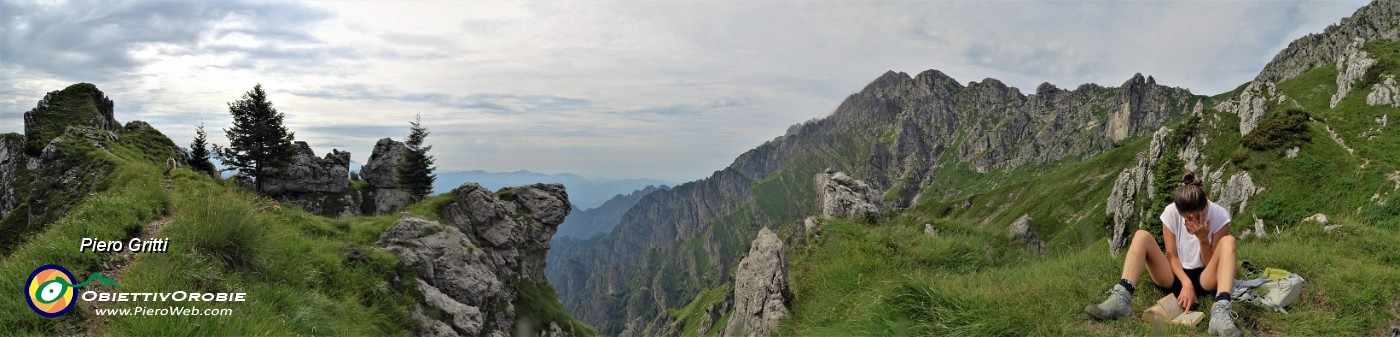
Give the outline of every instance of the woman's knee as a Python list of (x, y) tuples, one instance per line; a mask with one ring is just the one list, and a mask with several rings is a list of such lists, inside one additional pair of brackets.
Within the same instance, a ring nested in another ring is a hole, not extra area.
[(1226, 235), (1220, 239), (1220, 240), (1217, 244), (1218, 249), (1229, 249), (1233, 250), (1236, 246), (1236, 238), (1232, 235)]
[(1133, 241), (1146, 240), (1155, 242), (1155, 239), (1151, 233), (1145, 230), (1140, 229), (1135, 232)]

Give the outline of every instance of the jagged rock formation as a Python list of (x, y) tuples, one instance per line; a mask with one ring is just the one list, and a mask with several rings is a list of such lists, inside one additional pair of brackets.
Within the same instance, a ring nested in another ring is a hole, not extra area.
[(753, 242), (747, 255), (739, 264), (734, 277), (734, 310), (727, 326), (720, 336), (768, 336), (775, 332), (781, 320), (788, 316), (793, 297), (787, 286), (787, 261), (782, 242), (773, 231), (763, 228)]
[(1040, 239), (1032, 227), (1032, 218), (1028, 215), (1023, 215), (1014, 221), (1008, 228), (1008, 237), (1013, 243), (1026, 246), (1031, 251), (1038, 254), (1043, 254), (1045, 250), (1045, 242)]
[(568, 237), (587, 238), (606, 233), (614, 228), (623, 215), (645, 196), (654, 192), (671, 188), (665, 185), (659, 186), (649, 185), (644, 188), (625, 195), (619, 194), (608, 200), (596, 208), (571, 212), (556, 234), (556, 238)]
[(307, 142), (297, 141), (294, 145), (297, 149), (293, 159), (288, 166), (279, 170), (272, 170), (273, 176), (265, 179), (262, 193), (288, 203), (298, 205), (310, 213), (333, 217), (360, 215), (360, 202), (359, 195), (351, 191), (349, 185), (349, 173), (350, 153), (333, 149), (323, 158), (317, 158)]
[(1241, 171), (1232, 175), (1225, 183), (1223, 187), (1218, 188), (1210, 194), (1217, 195), (1212, 199), (1230, 211), (1232, 215), (1242, 211), (1247, 205), (1250, 198), (1264, 192), (1265, 188), (1254, 183), (1252, 176), (1248, 171)]
[(1335, 108), (1339, 102), (1347, 96), (1355, 83), (1365, 77), (1368, 69), (1377, 63), (1376, 59), (1372, 59), (1366, 51), (1362, 50), (1365, 40), (1360, 38), (1356, 38), (1337, 56), (1336, 65), (1338, 74), (1336, 81), (1338, 89), (1331, 98), (1329, 106)]
[(1152, 215), (1143, 210), (1139, 204), (1150, 197), (1152, 187), (1156, 178), (1152, 169), (1163, 153), (1163, 144), (1171, 129), (1162, 127), (1153, 134), (1149, 149), (1137, 155), (1135, 165), (1127, 168), (1121, 172), (1114, 185), (1106, 202), (1106, 213), (1111, 221), (1108, 231), (1110, 253), (1116, 257), (1131, 239), (1127, 235), (1131, 226), (1135, 226), (1144, 219), (1150, 219)]
[[(878, 195), (886, 207), (907, 207), (945, 170), (961, 167), (983, 172), (1025, 165), (1088, 158), (1113, 148), (1117, 143), (1161, 127), (1175, 113), (1185, 113), (1198, 98), (1185, 89), (1161, 86), (1148, 76), (1136, 75), (1115, 88), (1087, 84), (1068, 91), (1045, 83), (1029, 96), (994, 79), (964, 84), (934, 69), (913, 76), (889, 71), (841, 103), (830, 117), (808, 122), (736, 158), (731, 165), (707, 178), (645, 196), (623, 216), (616, 229), (597, 239), (568, 241), (554, 248), (566, 258), (553, 264), (549, 275), (569, 309), (606, 336), (620, 333), (630, 325), (645, 327), (666, 309), (676, 308), (693, 299), (699, 288), (718, 286), (728, 279), (752, 235), (765, 225), (802, 226), (802, 216), (821, 213), (822, 202), (810, 179), (828, 165), (835, 171), (859, 174), (871, 190), (888, 192)], [(683, 284), (664, 276), (679, 273), (695, 277)], [(776, 190), (783, 200), (761, 199), (758, 195)], [(754, 190), (761, 181), (767, 190)], [(774, 202), (782, 206), (767, 209)]]
[(815, 217), (808, 217), (803, 220), (803, 233), (807, 236), (819, 236), (822, 229), (820, 221)]
[(1278, 92), (1274, 82), (1270, 81), (1254, 80), (1248, 84), (1238, 97), (1220, 103), (1215, 106), (1216, 110), (1234, 114), (1240, 116), (1240, 129), (1241, 135), (1246, 135), (1260, 123), (1267, 112), (1269, 102), (1283, 103), (1288, 98)]
[(821, 212), (821, 216), (825, 218), (847, 218), (879, 220), (882, 215), (880, 205), (879, 193), (862, 181), (854, 179), (842, 172), (837, 172), (829, 169), (825, 172), (818, 174), (814, 178), (818, 194)]
[(64, 133), (66, 128), (72, 126), (82, 126), (107, 131), (115, 131), (120, 125), (114, 118), (114, 103), (92, 84), (86, 83), (78, 83), (61, 90), (48, 93), (38, 102), (36, 107), (23, 114), (24, 128), (25, 152), (32, 156), (38, 156), (44, 147), (48, 145), (52, 139)]
[(388, 138), (383, 138), (377, 141), (369, 159), (360, 170), (360, 176), (367, 183), (367, 187), (362, 192), (363, 205), (361, 212), (365, 214), (388, 214), (394, 212), (408, 204), (412, 196), (398, 185), (397, 168), (401, 161), (406, 147), (404, 143)]
[(419, 322), (425, 335), (505, 336), (520, 333), (559, 336), (573, 334), (560, 328), (562, 322), (531, 322), (529, 318), (520, 316), (521, 304), (518, 289), (529, 286), (549, 286), (544, 276), (545, 256), (551, 238), (571, 208), (566, 191), (559, 184), (539, 184), (523, 186), (494, 193), (474, 183), (467, 183), (451, 192), (456, 200), (440, 209), (441, 223), (406, 215), (384, 232), (375, 245), (392, 252), (418, 275), (418, 286), (424, 300), (415, 307), (414, 316)]
[(25, 141), (23, 136), (15, 133), (0, 135), (0, 218), (2, 218), (18, 205), (18, 176), (25, 167), (28, 157), (24, 152)]
[(1373, 2), (1357, 10), (1352, 16), (1343, 19), (1340, 23), (1329, 26), (1321, 33), (1314, 33), (1295, 40), (1273, 58), (1256, 77), (1256, 81), (1280, 82), (1298, 75), (1317, 66), (1336, 61), (1336, 57), (1340, 54), (1356, 39), (1367, 41), (1386, 39), (1400, 39), (1400, 2), (1392, 0), (1382, 0)]
[(1383, 82), (1374, 85), (1370, 94), (1368, 94), (1366, 101), (1367, 105), (1376, 106), (1388, 106), (1400, 108), (1400, 87), (1397, 83), (1394, 76), (1386, 76)]
[(31, 234), (56, 220), (102, 184), (115, 169), (116, 163), (99, 154), (122, 142), (137, 142), (150, 151), (148, 160), (164, 162), (168, 157), (181, 165), (186, 161), (183, 152), (161, 133), (144, 122), (134, 121), (122, 126), (113, 117), (113, 102), (92, 84), (80, 83), (47, 94), (34, 108), (24, 114), (24, 134), (12, 133), (0, 135), (0, 254), (6, 253)]

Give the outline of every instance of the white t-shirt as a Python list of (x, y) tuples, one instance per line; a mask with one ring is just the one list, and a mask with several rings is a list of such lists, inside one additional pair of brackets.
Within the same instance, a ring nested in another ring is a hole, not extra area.
[[(1203, 268), (1205, 264), (1201, 260), (1200, 243), (1196, 236), (1189, 233), (1184, 224), (1185, 219), (1178, 211), (1174, 203), (1167, 206), (1160, 217), (1165, 229), (1173, 233), (1176, 237), (1176, 245), (1177, 253), (1183, 269), (1192, 269)], [(1207, 219), (1210, 226), (1208, 240), (1213, 240), (1214, 234), (1231, 221), (1231, 216), (1228, 210), (1213, 202), (1208, 202), (1205, 219)]]

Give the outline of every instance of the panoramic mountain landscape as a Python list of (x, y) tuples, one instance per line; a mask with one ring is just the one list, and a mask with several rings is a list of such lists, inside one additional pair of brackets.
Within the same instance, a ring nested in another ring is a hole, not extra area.
[[(0, 255), (0, 329), (5, 335), (656, 336), (966, 336), (1207, 334), (1206, 327), (1153, 324), (1137, 318), (1099, 322), (1083, 312), (1114, 286), (1135, 231), (1162, 232), (1160, 217), (1187, 171), (1202, 179), (1207, 198), (1229, 210), (1240, 261), (1295, 272), (1307, 281), (1285, 314), (1236, 300), (1231, 319), (1248, 335), (1393, 336), (1400, 332), (1400, 165), (1400, 52), (1400, 0), (1367, 3), (1325, 28), (1295, 37), (1224, 92), (1201, 92), (1142, 70), (1110, 83), (1059, 87), (1045, 79), (1029, 91), (995, 78), (955, 78), (933, 58), (920, 72), (869, 72), (864, 86), (787, 123), (737, 155), (716, 159), (729, 165), (703, 168), (688, 159), (731, 140), (715, 128), (712, 143), (640, 156), (581, 154), (584, 162), (616, 166), (567, 166), (573, 155), (545, 152), (543, 167), (518, 149), (550, 132), (601, 138), (553, 128), (564, 121), (533, 114), (542, 124), (503, 132), (514, 124), (483, 119), (454, 125), (466, 113), (394, 115), (389, 130), (350, 126), (345, 137), (326, 136), (326, 127), (298, 114), (312, 103), (283, 97), (314, 96), (238, 83), (216, 118), (177, 130), (134, 119), (135, 115), (167, 123), (171, 115), (142, 112), (159, 107), (115, 81), (67, 83), (30, 92), (11, 92), (25, 103), (17, 130), (0, 135)], [(518, 98), (481, 104), (542, 109), (593, 104), (550, 95), (547, 105)], [(679, 176), (637, 173), (657, 161), (710, 175), (676, 185)], [(1130, 305), (1134, 318), (1152, 306), (1160, 292), (1142, 291)], [(547, 139), (538, 143), (590, 152), (602, 143)], [(621, 147), (651, 146), (650, 134), (626, 134)], [(20, 60), (7, 40), (4, 62)], [(667, 129), (656, 132), (681, 139), (691, 134)], [(413, 100), (441, 99), (431, 95), (403, 94)]]

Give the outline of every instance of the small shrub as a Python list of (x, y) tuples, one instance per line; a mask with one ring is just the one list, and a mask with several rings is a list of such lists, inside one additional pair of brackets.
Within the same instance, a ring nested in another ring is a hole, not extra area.
[(1308, 133), (1307, 122), (1312, 115), (1306, 111), (1295, 109), (1289, 109), (1282, 113), (1275, 113), (1268, 116), (1253, 130), (1241, 140), (1242, 145), (1248, 148), (1261, 151), (1283, 147), (1294, 146), (1311, 141), (1311, 137)]
[(1239, 166), (1243, 163), (1249, 159), (1249, 151), (1245, 149), (1238, 149), (1231, 154), (1230, 161), (1237, 166)]

